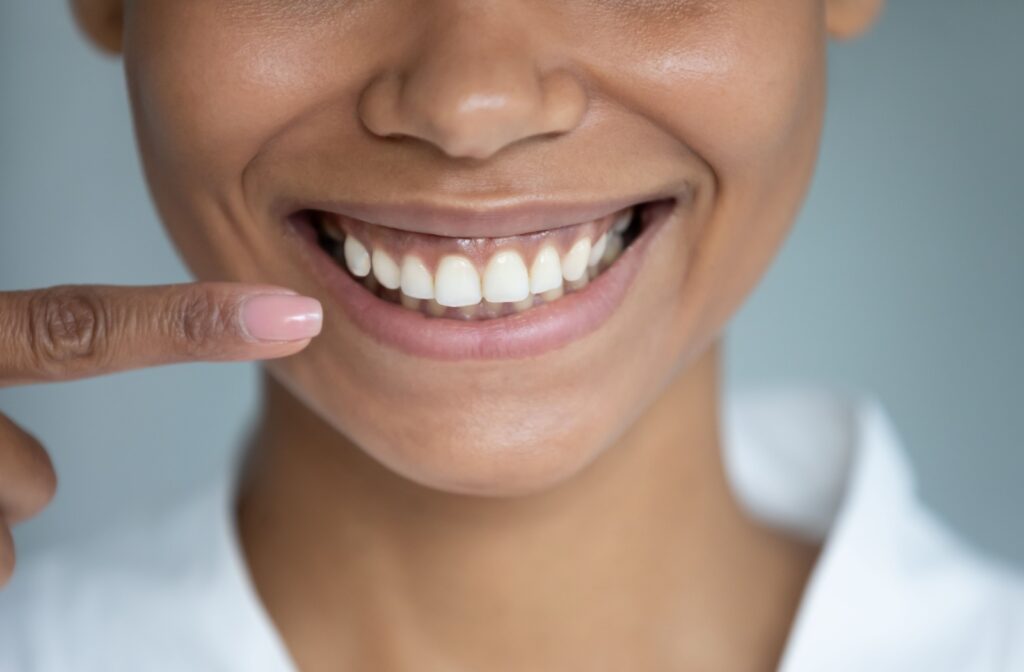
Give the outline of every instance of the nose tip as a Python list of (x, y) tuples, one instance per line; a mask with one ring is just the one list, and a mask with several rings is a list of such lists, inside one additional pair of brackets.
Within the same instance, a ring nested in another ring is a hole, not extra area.
[(485, 159), (511, 144), (527, 138), (568, 132), (579, 124), (587, 107), (587, 96), (581, 82), (571, 73), (562, 69), (541, 73), (527, 55), (512, 50), (502, 52), (448, 53), (418, 60), (414, 67), (387, 72), (370, 82), (361, 95), (359, 113), (365, 128), (380, 137), (413, 137), (433, 145), (451, 157)]

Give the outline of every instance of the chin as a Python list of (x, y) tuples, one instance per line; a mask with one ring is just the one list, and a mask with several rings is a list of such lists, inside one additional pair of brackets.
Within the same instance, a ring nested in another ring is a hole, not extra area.
[(339, 450), (352, 448), (393, 474), (429, 489), (455, 494), (489, 497), (512, 497), (539, 493), (569, 481), (586, 469), (628, 422), (611, 409), (629, 410), (610, 393), (602, 402), (587, 390), (607, 389), (607, 382), (572, 369), (578, 376), (574, 385), (551, 386), (549, 377), (525, 363), (521, 384), (509, 388), (507, 364), (481, 372), (479, 365), (459, 374), (450, 370), (439, 376), (427, 365), (411, 371), (403, 367), (390, 371), (372, 366), (377, 384), (370, 389), (353, 382), (352, 375), (324, 375), (324, 366), (302, 366), (298, 358), (278, 363), (274, 376), (336, 436)]
[(385, 442), (364, 444), (363, 449), (393, 472), (424, 487), (453, 494), (500, 498), (534, 495), (556, 488), (579, 474), (601, 452), (597, 441), (557, 436), (546, 439), (531, 438), (527, 440), (516, 435), (516, 427), (496, 425), (487, 436), (454, 436), (449, 440), (428, 440), (408, 446)]
[(362, 450), (392, 471), (425, 487), (457, 494), (494, 497), (508, 497), (532, 494), (553, 488), (577, 475), (598, 455), (609, 432), (596, 418), (581, 414), (579, 404), (564, 403), (560, 406), (544, 401), (534, 404), (511, 398), (504, 403), (492, 396), (477, 403), (455, 403), (444, 409), (413, 414), (381, 424), (369, 424), (349, 419), (339, 428), (355, 440)]

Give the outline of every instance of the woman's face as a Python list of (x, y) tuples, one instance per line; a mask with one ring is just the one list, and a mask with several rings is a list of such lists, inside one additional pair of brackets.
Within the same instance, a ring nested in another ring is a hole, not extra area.
[[(199, 278), (271, 282), (317, 297), (325, 304), (325, 330), (306, 351), (270, 366), (274, 376), (351, 441), (391, 469), (424, 485), (449, 491), (501, 495), (536, 491), (573, 475), (622, 435), (659, 393), (710, 345), (762, 274), (794, 219), (816, 162), (825, 84), (826, 4), (821, 0), (259, 0), (138, 0), (124, 5), (123, 48), (143, 161), (159, 211), (185, 260)], [(613, 229), (618, 212), (643, 201), (623, 240)], [(619, 238), (628, 245), (619, 257), (586, 255), (587, 243), (614, 248)]]

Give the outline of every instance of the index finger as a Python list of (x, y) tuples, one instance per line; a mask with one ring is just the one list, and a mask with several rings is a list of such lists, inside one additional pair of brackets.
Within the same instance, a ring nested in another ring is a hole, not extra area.
[(99, 285), (66, 285), (37, 290), (0, 292), (0, 386), (36, 382), (74, 379), (136, 368), (188, 361), (231, 361), (265, 359), (286, 356), (302, 350), (321, 329), (323, 311), (318, 301), (279, 287), (230, 283), (188, 283), (173, 285), (138, 287)]

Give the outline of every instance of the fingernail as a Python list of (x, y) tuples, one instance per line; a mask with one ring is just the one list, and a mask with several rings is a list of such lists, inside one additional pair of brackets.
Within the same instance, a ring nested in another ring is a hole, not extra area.
[(298, 341), (314, 337), (320, 333), (323, 319), (321, 303), (313, 298), (296, 295), (281, 294), (283, 295), (257, 295), (246, 300), (241, 309), (241, 319), (247, 334), (257, 341), (280, 342)]

